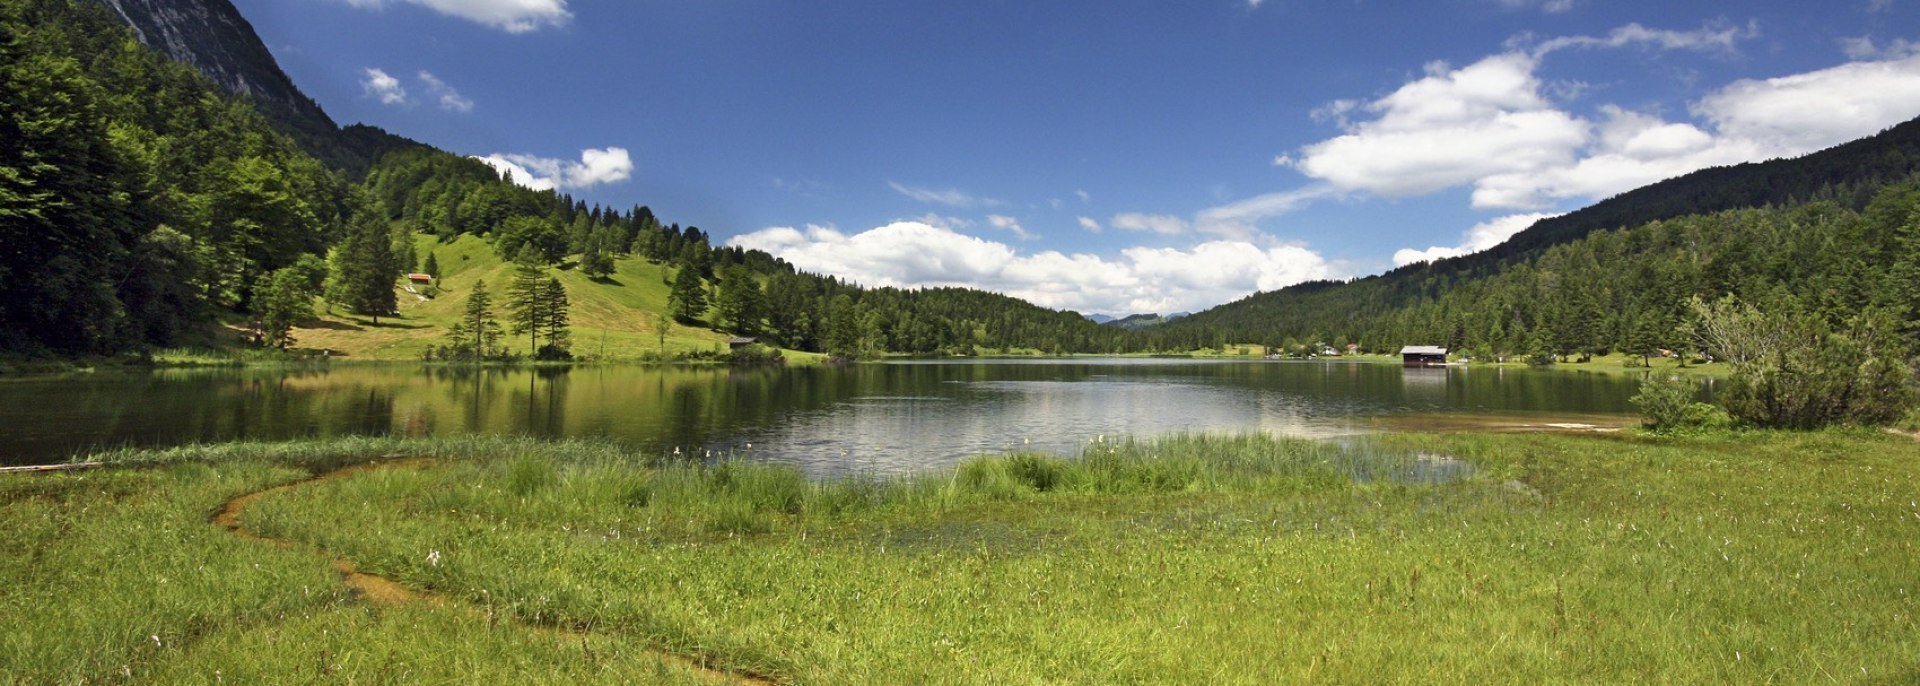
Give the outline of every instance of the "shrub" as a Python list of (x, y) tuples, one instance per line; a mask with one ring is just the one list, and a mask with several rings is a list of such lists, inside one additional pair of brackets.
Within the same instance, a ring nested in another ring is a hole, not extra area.
[(777, 366), (786, 364), (784, 358), (780, 350), (759, 343), (755, 343), (733, 350), (727, 357), (727, 363), (732, 366)]
[(1836, 424), (1888, 425), (1902, 418), (1914, 405), (1913, 374), (1903, 358), (1903, 343), (1891, 315), (1870, 309), (1835, 327), (1819, 316), (1795, 311), (1766, 312), (1728, 298), (1711, 304), (1695, 299), (1695, 335), (1706, 348), (1728, 356), (1734, 372), (1721, 396), (1725, 409), (1735, 418), (1758, 426), (1809, 429)]
[(1647, 428), (1661, 430), (1681, 426), (1688, 407), (1693, 401), (1696, 390), (1695, 384), (1676, 375), (1652, 375), (1642, 382), (1637, 393), (1629, 400), (1642, 414), (1643, 423)]

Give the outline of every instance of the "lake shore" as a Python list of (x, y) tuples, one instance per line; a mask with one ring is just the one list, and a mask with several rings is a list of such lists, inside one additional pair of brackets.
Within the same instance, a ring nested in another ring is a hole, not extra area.
[[(693, 465), (632, 454), (602, 443), (502, 438), (352, 439), (113, 452), (98, 457), (119, 466), (70, 474), (0, 475), (1, 571), (14, 581), (0, 592), (0, 657), (8, 681), (135, 679), (493, 680), (688, 683), (757, 679), (811, 683), (1374, 680), (1435, 682), (1904, 680), (1919, 673), (1912, 646), (1920, 466), (1912, 437), (1861, 430), (1664, 437), (1637, 434), (1394, 434), (1330, 443), (1236, 435), (1095, 443), (1076, 459), (1007, 455), (908, 478), (813, 481), (788, 468), (737, 463)], [(423, 598), (384, 603), (341, 582), (340, 560)], [(286, 546), (240, 536), (213, 521), (237, 499), (357, 465), (404, 460), (261, 495), (233, 512), (233, 525)], [(1431, 476), (1438, 460), (1462, 460), (1472, 469)]]

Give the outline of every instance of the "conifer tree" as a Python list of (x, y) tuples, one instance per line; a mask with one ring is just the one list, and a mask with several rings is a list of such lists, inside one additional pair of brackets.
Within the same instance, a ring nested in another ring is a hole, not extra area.
[(763, 308), (763, 296), (759, 282), (744, 265), (729, 265), (723, 272), (717, 299), (715, 304), (717, 319), (721, 325), (741, 334), (752, 334), (757, 332)]
[(487, 358), (498, 343), (500, 328), (491, 309), (491, 297), (483, 280), (476, 280), (462, 317), (448, 332), (450, 356), (478, 360)]
[(519, 335), (524, 334), (529, 336), (529, 354), (537, 354), (540, 349), (539, 340), (543, 330), (543, 304), (545, 270), (540, 253), (533, 246), (524, 246), (514, 260), (514, 271), (506, 295), (505, 305), (511, 334)]
[(395, 265), (391, 238), (380, 212), (374, 209), (371, 198), (363, 191), (356, 191), (351, 201), (355, 206), (342, 241), (331, 253), (327, 295), (329, 300), (347, 307), (354, 312), (370, 316), (377, 326), (379, 315), (392, 313), (395, 309), (393, 282), (397, 269)]
[(683, 263), (679, 268), (669, 296), (669, 309), (674, 318), (682, 322), (693, 322), (699, 320), (705, 313), (708, 306), (703, 283), (697, 268)]
[(546, 333), (547, 345), (539, 349), (536, 356), (546, 359), (565, 359), (571, 357), (569, 351), (571, 340), (569, 300), (564, 286), (557, 277), (550, 277), (541, 284), (539, 296), (540, 311), (537, 318), (539, 327)]
[(293, 325), (299, 321), (313, 317), (311, 281), (299, 266), (278, 269), (258, 284), (252, 302), (256, 312), (261, 344), (284, 349), (295, 341), (291, 333)]
[(614, 269), (611, 243), (614, 239), (609, 228), (603, 227), (594, 231), (586, 240), (580, 263), (581, 273), (592, 279), (603, 279), (611, 275)]

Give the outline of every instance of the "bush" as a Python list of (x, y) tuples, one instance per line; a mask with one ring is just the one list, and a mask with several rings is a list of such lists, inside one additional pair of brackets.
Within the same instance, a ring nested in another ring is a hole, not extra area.
[(1768, 312), (1728, 299), (1713, 303), (1694, 300), (1696, 335), (1707, 348), (1728, 356), (1734, 372), (1720, 398), (1728, 413), (1742, 421), (1764, 427), (1813, 429), (1835, 424), (1888, 425), (1900, 420), (1914, 405), (1913, 373), (1903, 358), (1903, 344), (1893, 318), (1886, 312), (1867, 310), (1836, 328), (1820, 316), (1793, 311)]
[(1629, 400), (1641, 413), (1644, 427), (1659, 430), (1680, 426), (1688, 406), (1692, 404), (1696, 389), (1695, 384), (1676, 375), (1652, 375), (1641, 383), (1638, 392)]
[(727, 357), (727, 363), (731, 366), (777, 366), (786, 364), (784, 358), (780, 350), (763, 344), (755, 343), (733, 350)]
[(1641, 412), (1644, 426), (1656, 431), (1702, 428), (1723, 428), (1732, 425), (1732, 418), (1728, 413), (1713, 405), (1694, 401), (1698, 385), (1677, 375), (1650, 376), (1642, 383), (1638, 392), (1630, 401)]
[(1920, 433), (1920, 407), (1916, 407), (1909, 411), (1905, 417), (1900, 422), (1896, 423), (1896, 428), (1909, 432)]

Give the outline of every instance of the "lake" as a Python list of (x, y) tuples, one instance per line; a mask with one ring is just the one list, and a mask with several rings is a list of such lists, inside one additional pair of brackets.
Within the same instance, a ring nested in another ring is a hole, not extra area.
[(43, 464), (105, 446), (161, 446), (240, 439), (275, 440), (318, 436), (492, 433), (602, 438), (645, 451), (711, 452), (799, 465), (813, 474), (892, 473), (949, 465), (971, 455), (1029, 449), (1071, 456), (1089, 441), (1182, 432), (1263, 432), (1308, 437), (1334, 437), (1387, 429), (1541, 427), (1554, 422), (1618, 426), (1630, 423), (1635, 376), (1490, 368), (1409, 369), (1374, 363), (1192, 360), (1181, 358), (1068, 359), (933, 361), (756, 370), (647, 366), (473, 369), (414, 365), (343, 365), (318, 369), (188, 369), (110, 372), (5, 380), (0, 389), (0, 463)]

